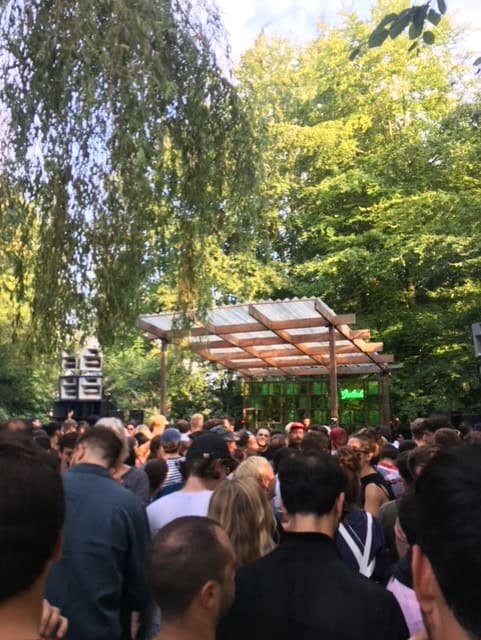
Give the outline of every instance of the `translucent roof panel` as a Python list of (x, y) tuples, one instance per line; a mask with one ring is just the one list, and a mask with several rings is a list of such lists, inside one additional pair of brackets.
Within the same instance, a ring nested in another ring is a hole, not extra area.
[[(303, 299), (271, 300), (218, 307), (209, 312), (205, 322), (196, 322), (188, 335), (180, 335), (176, 328), (176, 321), (181, 317), (176, 313), (165, 313), (139, 316), (138, 325), (149, 338), (175, 343), (178, 339), (189, 340), (194, 350), (203, 358), (224, 367), (233, 369), (245, 376), (325, 375), (335, 366), (339, 373), (360, 373), (374, 371), (387, 371), (393, 356), (379, 355), (383, 344), (364, 342), (370, 336), (367, 329), (351, 329), (350, 325), (355, 323), (355, 316), (351, 314), (337, 315), (331, 308), (318, 298)], [(332, 363), (330, 359), (331, 354), (335, 355)]]

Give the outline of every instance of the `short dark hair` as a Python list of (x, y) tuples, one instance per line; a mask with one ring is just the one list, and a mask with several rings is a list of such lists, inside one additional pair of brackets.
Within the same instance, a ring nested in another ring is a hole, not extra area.
[(123, 444), (121, 440), (112, 429), (105, 427), (98, 426), (93, 428), (79, 437), (76, 446), (84, 445), (87, 448), (95, 450), (107, 464), (109, 468), (113, 467), (119, 459), (122, 452)]
[(396, 461), (399, 455), (399, 452), (397, 448), (390, 444), (383, 446), (380, 453), (380, 458), (382, 459), (387, 458), (391, 460)]
[(144, 468), (146, 474), (148, 478), (151, 491), (153, 491), (159, 487), (165, 481), (168, 471), (168, 465), (164, 459), (154, 459), (147, 462)]
[(218, 532), (222, 530), (219, 524), (209, 518), (189, 516), (176, 519), (161, 529), (154, 538), (149, 555), (147, 573), (153, 597), (160, 608), (164, 617), (169, 618), (180, 616), (186, 612), (195, 596), (206, 582), (212, 580), (222, 583), (228, 557), (226, 549), (219, 539)]
[(461, 441), (460, 432), (452, 428), (442, 427), (435, 432), (434, 439), (435, 444), (441, 447), (448, 447), (460, 445)]
[(67, 448), (73, 449), (76, 446), (79, 436), (77, 432), (70, 432), (63, 435), (59, 440), (58, 446), (60, 453), (63, 453), (64, 449)]
[(188, 421), (184, 419), (180, 419), (176, 421), (175, 426), (183, 435), (189, 431), (190, 426)]
[(282, 461), (279, 467), (279, 477), (282, 500), (287, 511), (290, 515), (301, 514), (313, 514), (319, 516), (327, 514), (331, 511), (338, 496), (346, 489), (346, 476), (332, 455), (297, 452), (295, 454), (286, 456)]
[(316, 453), (320, 452), (329, 453), (331, 450), (331, 441), (326, 431), (314, 430), (309, 430), (306, 434), (301, 443), (301, 451)]
[(42, 428), (48, 435), (51, 439), (58, 432), (60, 431), (60, 427), (61, 427), (60, 423), (58, 421), (52, 420), (42, 425)]
[(52, 466), (49, 454), (39, 447), (29, 438), (21, 434), (0, 433), (0, 485), (2, 489), (0, 496), (0, 547), (3, 551), (0, 567), (0, 603), (29, 589), (41, 575), (52, 556), (62, 528), (65, 511), (63, 486), (60, 475)]
[(480, 540), (481, 520), (481, 446), (477, 444), (463, 444), (459, 446), (439, 451), (426, 465), (416, 483), (417, 542), (430, 562), (446, 602), (462, 628), (475, 637), (481, 637), (481, 612), (478, 595), (481, 570)]
[(149, 451), (149, 455), (150, 459), (154, 459), (156, 458), (158, 453), (162, 446), (161, 439), (161, 435), (158, 435), (153, 437), (150, 441)]

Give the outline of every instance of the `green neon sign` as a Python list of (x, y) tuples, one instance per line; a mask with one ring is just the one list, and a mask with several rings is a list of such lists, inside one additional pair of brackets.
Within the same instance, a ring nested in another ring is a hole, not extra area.
[(364, 390), (362, 389), (358, 390), (354, 389), (350, 390), (346, 389), (342, 389), (344, 390), (341, 390), (341, 400), (346, 400), (363, 399), (364, 397)]

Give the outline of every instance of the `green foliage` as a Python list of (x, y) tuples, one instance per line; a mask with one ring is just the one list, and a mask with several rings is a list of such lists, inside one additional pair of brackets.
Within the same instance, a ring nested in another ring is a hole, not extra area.
[[(316, 42), (303, 49), (263, 38), (245, 55), (240, 72), (241, 88), (255, 100), (261, 122), (267, 121), (264, 165), (269, 167), (269, 179), (260, 191), (271, 221), (277, 211), (277, 233), (273, 241), (274, 252), (283, 263), (286, 274), (283, 286), (272, 292), (278, 296), (318, 295), (340, 312), (356, 311), (359, 325), (373, 328), (373, 338), (384, 340), (386, 353), (393, 352), (404, 368), (392, 375), (393, 410), (406, 418), (432, 410), (478, 410), (480, 385), (470, 342), (470, 325), (479, 315), (481, 307), (481, 247), (479, 150), (479, 115), (481, 100), (461, 103), (463, 69), (451, 61), (449, 23), (444, 19), (437, 32), (437, 46), (423, 48), (415, 58), (408, 54), (409, 40), (403, 32), (411, 23), (418, 31), (426, 15), (397, 8), (400, 3), (384, 4), (374, 12), (388, 14), (379, 25), (376, 37), (385, 42), (349, 63), (348, 52), (373, 35), (372, 26), (361, 22), (355, 15), (346, 17), (342, 27), (324, 31)], [(394, 28), (390, 39), (381, 31)], [(459, 95), (452, 93), (455, 79)]]
[(381, 19), (368, 38), (363, 40), (352, 49), (349, 59), (353, 60), (366, 49), (381, 46), (390, 35), (393, 40), (407, 30), (409, 39), (414, 41), (409, 47), (408, 52), (418, 50), (421, 43), (428, 45), (433, 45), (435, 41), (435, 33), (426, 29), (426, 23), (428, 22), (435, 26), (439, 25), (442, 17), (446, 12), (447, 8), (444, 0), (429, 0), (421, 5), (417, 4), (396, 12), (390, 12)]
[[(229, 242), (232, 251), (243, 249), (245, 237), (238, 228), (254, 228), (257, 208), (255, 195), (256, 163), (248, 114), (217, 59), (222, 54), (223, 36), (217, 12), (209, 4), (161, 0), (87, 0), (80, 2), (37, 0), (7, 0), (2, 3), (2, 78), (0, 97), (7, 114), (2, 166), (0, 230), (9, 232), (11, 210), (29, 255), (15, 256), (16, 297), (29, 303), (32, 311), (32, 335), (41, 348), (53, 350), (79, 331), (96, 332), (104, 344), (131, 325), (140, 308), (148, 303), (149, 283), (160, 278), (176, 286), (177, 307), (185, 311), (210, 305), (214, 283), (205, 252)], [(25, 295), (29, 283), (31, 298)]]
[[(218, 371), (214, 376), (211, 368), (191, 353), (178, 346), (173, 346), (168, 349), (167, 365), (168, 371), (168, 415), (172, 418), (189, 418), (193, 413), (201, 411), (206, 415), (218, 416), (225, 413), (239, 413), (241, 405), (238, 400), (239, 393), (228, 372)], [(135, 334), (127, 344), (114, 346), (107, 349), (105, 353), (104, 377), (105, 393), (120, 409), (143, 409), (146, 413), (146, 418), (159, 411), (160, 381), (160, 347)]]

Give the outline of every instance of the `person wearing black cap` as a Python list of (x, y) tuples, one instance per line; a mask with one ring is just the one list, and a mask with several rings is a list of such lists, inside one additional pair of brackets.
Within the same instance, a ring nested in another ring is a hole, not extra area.
[[(210, 499), (214, 491), (226, 477), (230, 469), (231, 460), (227, 446), (221, 436), (215, 433), (208, 432), (196, 438), (187, 452), (185, 461), (181, 466), (181, 472), (185, 479), (185, 485), (182, 489), (161, 498), (150, 504), (147, 509), (147, 514), (152, 536), (160, 529), (176, 519), (185, 516), (207, 516)], [(146, 638), (154, 638), (160, 626), (160, 619), (159, 610), (152, 611), (152, 619)]]
[(226, 464), (230, 462), (229, 452), (226, 443), (217, 433), (206, 433), (194, 440), (187, 453), (185, 462), (180, 469), (185, 479), (185, 485), (183, 489), (162, 498), (151, 504), (147, 509), (147, 513), (152, 534), (175, 518), (190, 515), (206, 516), (210, 499), (213, 492), (226, 476)]

